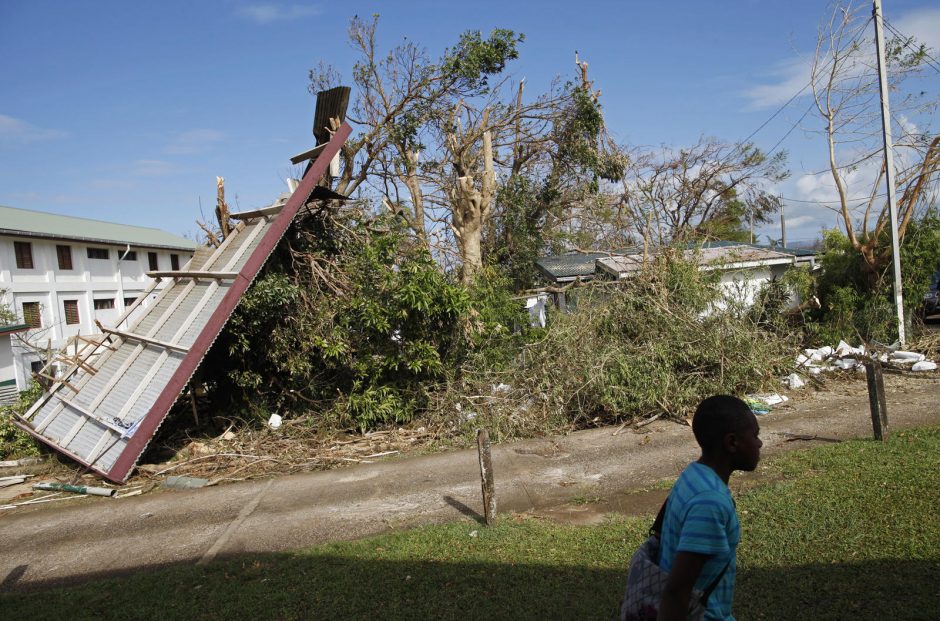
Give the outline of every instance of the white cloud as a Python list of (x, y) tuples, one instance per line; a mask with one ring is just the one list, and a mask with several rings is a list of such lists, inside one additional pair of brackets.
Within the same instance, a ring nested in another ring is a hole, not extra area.
[(916, 39), (917, 43), (921, 43), (932, 49), (931, 55), (937, 58), (935, 53), (940, 47), (940, 8), (926, 8), (914, 10), (905, 14), (895, 20), (889, 19), (889, 23), (906, 36), (912, 36)]
[(319, 5), (309, 4), (289, 4), (259, 3), (255, 4), (244, 5), (236, 9), (236, 15), (262, 25), (266, 25), (275, 22), (296, 20), (319, 15), (323, 12)]
[(813, 216), (805, 215), (795, 217), (786, 219), (786, 224), (788, 228), (794, 229), (809, 224), (816, 222), (816, 218)]
[(132, 174), (136, 176), (164, 176), (173, 174), (177, 172), (178, 168), (174, 163), (161, 160), (138, 160), (133, 163)]
[[(811, 73), (811, 60), (802, 58), (782, 62), (774, 69), (769, 72), (773, 79), (772, 82), (755, 86), (745, 91), (744, 95), (754, 108), (767, 108), (780, 105), (787, 101), (808, 84)], [(802, 95), (812, 94), (808, 88)]]
[(37, 127), (25, 121), (6, 115), (0, 114), (0, 142), (7, 142), (27, 143), (39, 141), (52, 140), (61, 138), (67, 135), (64, 131)]
[(225, 139), (226, 135), (220, 131), (209, 129), (195, 129), (177, 134), (164, 148), (165, 153), (173, 155), (186, 155), (206, 152), (221, 141)]

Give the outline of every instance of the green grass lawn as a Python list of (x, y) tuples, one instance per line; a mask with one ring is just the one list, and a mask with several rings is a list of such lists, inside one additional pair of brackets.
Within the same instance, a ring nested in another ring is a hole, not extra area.
[[(290, 554), (251, 555), (216, 562), (205, 567), (186, 565), (157, 568), (126, 577), (101, 579), (70, 588), (0, 594), (0, 610), (4, 619), (610, 619), (622, 592), (627, 562), (648, 528), (651, 518), (612, 518), (602, 526), (561, 526), (533, 519), (505, 518), (493, 529), (468, 521), (327, 546)], [(775, 481), (738, 496), (743, 528), (735, 609), (737, 619), (940, 619), (940, 427), (897, 433), (884, 445), (869, 441), (849, 442), (788, 454), (764, 466)]]

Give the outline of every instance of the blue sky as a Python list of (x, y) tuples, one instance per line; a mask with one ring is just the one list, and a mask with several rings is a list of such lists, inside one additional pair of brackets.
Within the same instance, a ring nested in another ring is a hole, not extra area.
[[(0, 204), (160, 228), (196, 237), (200, 209), (211, 215), (217, 175), (225, 176), (228, 200), (242, 210), (267, 204), (285, 188), (283, 181), (291, 171), (289, 157), (310, 147), (314, 98), (307, 91), (307, 71), (323, 59), (347, 75), (354, 59), (345, 37), (350, 16), (380, 13), (380, 44), (389, 47), (407, 36), (437, 55), (467, 29), (511, 28), (526, 35), (520, 59), (509, 67), (514, 76), (527, 78), (527, 92), (545, 91), (554, 76), (574, 77), (574, 50), (590, 63), (590, 76), (600, 90), (609, 128), (619, 141), (630, 144), (683, 146), (705, 135), (733, 141), (748, 136), (809, 79), (799, 59), (811, 53), (825, 3), (816, 1), (692, 0), (669, 2), (490, 2), (458, 3), (417, 1), (328, 3), (225, 0), (194, 2), (0, 0)], [(825, 164), (820, 138), (795, 131), (785, 142), (793, 178), (776, 189), (780, 194), (802, 200), (832, 196), (826, 182), (803, 175)], [(885, 0), (886, 17), (898, 28), (940, 49), (940, 6), (930, 0)], [(807, 203), (788, 203), (788, 239), (808, 239), (835, 222), (831, 213)], [(770, 148), (783, 136), (810, 101), (796, 102), (753, 138), (759, 146)], [(938, 91), (940, 74), (924, 81), (924, 89)]]

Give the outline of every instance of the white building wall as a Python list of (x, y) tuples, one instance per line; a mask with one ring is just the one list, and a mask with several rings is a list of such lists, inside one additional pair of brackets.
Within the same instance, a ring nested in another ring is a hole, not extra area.
[[(132, 246), (129, 250), (136, 253), (136, 260), (120, 259), (128, 249), (127, 245), (103, 244), (0, 235), (0, 303), (13, 310), (19, 319), (23, 320), (23, 302), (39, 302), (43, 326), (20, 334), (43, 352), (38, 352), (23, 345), (15, 338), (8, 339), (13, 353), (13, 367), (18, 390), (24, 390), (30, 381), (32, 363), (44, 361), (47, 347), (56, 350), (64, 346), (70, 337), (100, 333), (95, 323), (96, 319), (106, 326), (112, 327), (136, 298), (150, 286), (148, 252), (157, 252), (158, 270), (171, 269), (171, 254), (178, 255), (181, 268), (190, 260), (193, 252)], [(21, 269), (16, 266), (14, 240), (31, 244), (33, 269)], [(71, 247), (72, 270), (63, 270), (58, 267), (57, 244)], [(66, 324), (64, 304), (67, 299), (78, 301), (79, 324)], [(108, 259), (88, 258), (88, 248), (108, 249)], [(157, 295), (156, 289), (141, 306), (146, 307)]]

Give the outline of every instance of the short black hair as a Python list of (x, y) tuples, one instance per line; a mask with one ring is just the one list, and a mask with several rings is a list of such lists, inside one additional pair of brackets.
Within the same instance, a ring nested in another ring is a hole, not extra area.
[(739, 398), (729, 395), (716, 395), (704, 399), (698, 406), (693, 418), (692, 425), (693, 433), (703, 452), (709, 453), (719, 450), (726, 434), (740, 432), (746, 429), (753, 415), (749, 406)]

